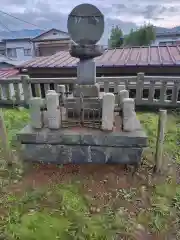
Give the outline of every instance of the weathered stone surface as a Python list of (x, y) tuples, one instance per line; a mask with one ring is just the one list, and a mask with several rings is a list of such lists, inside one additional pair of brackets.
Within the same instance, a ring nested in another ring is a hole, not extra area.
[(31, 98), (29, 103), (30, 109), (30, 114), (31, 124), (33, 128), (38, 129), (42, 128), (43, 124), (43, 120), (42, 111), (41, 113), (40, 109), (42, 105), (42, 99), (38, 97), (34, 97), (36, 98)]
[(117, 93), (121, 93), (119, 92), (126, 89), (125, 85), (118, 85), (117, 88)]
[(33, 129), (31, 125), (28, 125), (20, 131), (17, 135), (18, 140), (22, 143), (41, 144), (46, 144), (78, 145), (95, 146), (124, 147), (147, 147), (147, 137), (144, 132), (145, 131), (140, 130), (131, 132), (110, 132), (106, 133), (97, 129), (87, 129), (85, 128), (76, 130), (66, 129), (51, 130), (47, 128), (39, 129)]
[(141, 126), (140, 122), (137, 117), (135, 111), (135, 104), (134, 99), (129, 98), (125, 98), (123, 101), (123, 129), (124, 131), (128, 131), (132, 132), (130, 131), (140, 130), (141, 128)]
[(120, 94), (120, 104), (123, 104), (123, 100), (126, 98), (129, 98), (129, 92), (126, 90), (121, 90), (119, 94)]
[(100, 56), (103, 54), (104, 50), (103, 46), (99, 45), (89, 44), (91, 45), (82, 45), (84, 46), (78, 45), (72, 45), (70, 51), (71, 56), (76, 57), (77, 57), (83, 60), (90, 59)]
[(49, 92), (46, 94), (47, 108), (48, 125), (48, 127), (51, 129), (56, 129), (60, 128), (61, 122), (60, 114), (60, 110), (58, 109), (59, 107), (59, 94), (55, 92)]
[(72, 157), (71, 159), (72, 163), (76, 164), (83, 163), (88, 163), (92, 162), (91, 156), (91, 152), (90, 147), (86, 146), (72, 146), (71, 149), (72, 153)]
[(65, 85), (57, 85), (57, 93), (59, 93), (59, 99), (61, 104), (64, 104), (65, 102), (65, 94), (66, 88), (65, 90)]
[(43, 111), (42, 115), (43, 113), (43, 123), (44, 127), (48, 127), (48, 112), (47, 111)]
[(58, 85), (57, 88), (57, 92), (60, 93), (65, 93), (65, 85)]
[(90, 60), (82, 60), (77, 63), (77, 84), (86, 85), (94, 85), (96, 82), (96, 68), (95, 61), (92, 59), (88, 59)]
[(111, 131), (113, 130), (114, 120), (114, 116), (115, 100), (115, 95), (112, 93), (107, 93), (103, 96), (102, 111), (102, 130), (106, 130)]
[[(91, 108), (91, 113), (92, 111), (96, 112), (101, 113), (102, 100), (96, 97), (91, 97), (93, 98), (84, 98), (83, 101), (83, 105), (85, 116), (87, 112), (89, 113)], [(80, 100), (79, 98), (75, 98), (76, 101), (67, 101), (65, 105), (68, 110), (69, 113), (73, 112), (77, 114), (75, 115), (79, 115), (80, 113)]]
[[(90, 108), (94, 109), (98, 108), (102, 106), (102, 99), (100, 99), (96, 97), (93, 97), (89, 98), (84, 98), (83, 100), (83, 104), (84, 108)], [(77, 103), (79, 102), (79, 98), (72, 100), (68, 100), (65, 105), (68, 108), (74, 108)]]
[(111, 148), (111, 152), (110, 157), (107, 162), (108, 163), (117, 163), (128, 164), (132, 164), (137, 163), (141, 161), (141, 158), (143, 150), (142, 148), (119, 148), (121, 149), (115, 148)]
[(137, 130), (141, 130), (141, 126), (140, 122), (137, 117), (135, 112), (133, 112), (131, 116), (127, 117), (124, 117), (123, 120), (123, 130), (126, 131), (132, 132), (133, 131)]
[(29, 161), (40, 161), (46, 163), (53, 163), (60, 164), (73, 163), (77, 164), (88, 163), (110, 163), (133, 164), (141, 161), (142, 148), (121, 148), (111, 147), (87, 146), (53, 145), (40, 145), (30, 144), (28, 145), (24, 145), (23, 156), (24, 160)]
[(83, 97), (99, 97), (100, 88), (99, 84), (95, 83), (97, 84), (91, 85), (76, 85), (74, 91), (74, 97), (80, 97), (81, 93), (83, 94)]
[(120, 94), (121, 91), (126, 89), (125, 85), (118, 85), (117, 88), (116, 92), (117, 91), (115, 98), (115, 103), (118, 104), (119, 107), (121, 107), (121, 103)]
[(134, 99), (130, 98), (124, 98), (122, 102), (123, 106), (123, 115), (126, 119), (127, 118), (131, 116), (134, 111), (135, 113), (135, 103)]
[(49, 144), (44, 145), (38, 144), (39, 145), (33, 144), (27, 144), (23, 146), (22, 155), (22, 156), (25, 161), (29, 161), (36, 162), (38, 161), (46, 163), (57, 163), (62, 164), (71, 163), (72, 156), (72, 152), (70, 147), (69, 146), (59, 145), (47, 145)]
[(53, 115), (52, 115), (48, 113), (48, 125), (49, 129), (59, 129), (61, 125), (61, 116), (60, 109), (55, 109), (53, 113)]

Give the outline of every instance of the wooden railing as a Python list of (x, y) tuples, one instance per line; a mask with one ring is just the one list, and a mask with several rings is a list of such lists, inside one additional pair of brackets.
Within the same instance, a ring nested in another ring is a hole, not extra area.
[[(104, 77), (97, 77), (97, 82), (100, 83), (101, 91), (117, 93), (117, 85), (125, 84), (130, 93), (130, 97), (134, 98), (137, 106), (150, 106), (180, 108), (180, 76), (176, 77), (164, 76), (146, 76), (142, 73), (140, 73), (136, 76)], [(24, 75), (19, 78), (7, 79), (0, 79), (0, 106), (5, 105), (27, 105), (29, 100), (32, 96), (45, 98), (45, 92), (50, 89), (57, 89), (58, 84), (64, 84), (66, 88), (67, 95), (72, 93), (73, 86), (75, 83), (76, 78), (30, 78)]]

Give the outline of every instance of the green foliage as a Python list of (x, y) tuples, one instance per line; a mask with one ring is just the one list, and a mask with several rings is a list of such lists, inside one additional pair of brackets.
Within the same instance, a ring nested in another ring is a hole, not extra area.
[(173, 210), (171, 204), (172, 200), (174, 197), (176, 193), (176, 187), (174, 183), (169, 184), (167, 183), (163, 184), (162, 184), (155, 186), (155, 189), (152, 195), (151, 200), (150, 216), (151, 216), (149, 224), (151, 225), (152, 230), (157, 231), (155, 232), (162, 231), (160, 232), (167, 231), (169, 228), (169, 219), (173, 217)]
[(131, 46), (139, 46), (150, 45), (153, 40), (154, 42), (155, 38), (155, 34), (154, 27), (151, 25), (145, 25), (134, 31), (132, 29), (131, 31), (125, 38), (124, 45)]
[(3, 109), (4, 118), (6, 127), (7, 129), (9, 141), (12, 143), (13, 146), (13, 140), (17, 139), (16, 138), (16, 135), (19, 130), (20, 130), (28, 123), (29, 119), (29, 114), (28, 110), (24, 109), (25, 110), (11, 109)]
[[(50, 188), (46, 187), (38, 189), (26, 189), (24, 196), (16, 197), (12, 194), (8, 194), (7, 199), (1, 199), (1, 208), (3, 204), (8, 212), (7, 216), (0, 219), (0, 238), (11, 240), (36, 240), (45, 239), (90, 240), (113, 240), (118, 234), (130, 238), (136, 223), (146, 226), (148, 230), (160, 233), (164, 231), (169, 231), (170, 223), (175, 215), (174, 210), (177, 212), (176, 223), (178, 230), (180, 215), (180, 188), (166, 180), (162, 183), (156, 183), (156, 185), (147, 186), (148, 195), (150, 203), (147, 205), (142, 205), (136, 209), (139, 211), (136, 215), (131, 215), (131, 208), (128, 210), (128, 206), (135, 203), (137, 198), (139, 199), (139, 185), (127, 190), (123, 189), (118, 190), (118, 199), (120, 208), (115, 209), (108, 205), (108, 210), (103, 211), (92, 214), (90, 210), (90, 202), (84, 196), (73, 180), (71, 185), (63, 184), (54, 186)], [(178, 162), (180, 158), (179, 154), (180, 130), (178, 127), (180, 123), (180, 115), (168, 115), (167, 129), (164, 147), (166, 153), (170, 156), (175, 158)], [(29, 120), (29, 115), (28, 110), (19, 111), (15, 109), (13, 110), (4, 110), (5, 121), (8, 131), (9, 140), (13, 143), (12, 139), (14, 139), (15, 135)], [(153, 153), (154, 151), (156, 142), (157, 126), (158, 118), (157, 114), (149, 113), (137, 113), (149, 139), (149, 145)], [(125, 207), (122, 206), (125, 201)], [(15, 175), (17, 176), (17, 170)]]
[(176, 194), (174, 198), (173, 197), (173, 201), (172, 204), (175, 209), (176, 215), (175, 222), (174, 222), (175, 224), (177, 233), (176, 234), (176, 239), (180, 239), (180, 230), (179, 226), (180, 222), (180, 185), (178, 184), (177, 183), (176, 190)]
[(115, 48), (120, 47), (123, 43), (123, 34), (121, 30), (117, 25), (116, 27), (114, 27), (112, 28), (110, 37), (109, 41), (109, 45), (111, 48)]
[[(165, 138), (164, 147), (165, 153), (172, 157), (178, 162), (180, 162), (180, 153), (179, 149), (180, 135), (180, 130), (178, 120), (179, 122), (180, 116), (176, 115), (169, 114), (168, 117), (167, 121)], [(145, 130), (148, 137), (150, 147), (153, 152), (155, 151), (157, 132), (158, 120), (158, 115), (154, 113), (145, 113), (147, 114), (142, 113), (138, 113), (138, 116)]]
[[(42, 239), (46, 240), (53, 239), (51, 240), (62, 239), (77, 240), (81, 239), (94, 240), (101, 240), (114, 239), (115, 231), (119, 226), (118, 224), (114, 225), (114, 217), (104, 214), (100, 214), (90, 215), (88, 209), (88, 205), (85, 200), (77, 189), (75, 185), (68, 185), (64, 186), (58, 186), (48, 193), (44, 191), (44, 197), (41, 191), (41, 200), (46, 201), (45, 206), (48, 206), (48, 201), (53, 198), (53, 203), (59, 203), (59, 208), (56, 204), (56, 209), (45, 207), (38, 210), (38, 202), (32, 204), (36, 205), (36, 209), (32, 209), (32, 206), (27, 204), (32, 202), (32, 193), (29, 199), (27, 197), (20, 199), (16, 199), (16, 203), (9, 213), (9, 217), (5, 232), (5, 236), (12, 240), (38, 240)], [(38, 193), (33, 194), (33, 201), (40, 201)], [(15, 203), (14, 198), (12, 203)]]
[(32, 213), (21, 216), (20, 222), (21, 221), (20, 225), (15, 223), (9, 226), (9, 231), (15, 236), (11, 239), (15, 239), (24, 240), (24, 239), (31, 240), (38, 240), (42, 239), (46, 240), (53, 239), (51, 240), (60, 239), (68, 239), (68, 233), (67, 231), (71, 223), (65, 217), (61, 216), (58, 217), (50, 215), (49, 213), (43, 212), (36, 212)]
[(82, 213), (87, 211), (87, 206), (85, 204), (85, 200), (79, 193), (78, 189), (73, 185), (69, 185), (64, 188), (63, 187), (59, 188), (59, 193), (62, 197), (62, 202), (66, 209), (79, 212), (83, 212)]

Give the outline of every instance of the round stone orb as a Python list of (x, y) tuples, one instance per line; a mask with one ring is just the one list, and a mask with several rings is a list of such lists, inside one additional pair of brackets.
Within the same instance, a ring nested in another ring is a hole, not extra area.
[(68, 32), (73, 41), (77, 44), (82, 45), (95, 45), (101, 38), (104, 31), (104, 16), (100, 11), (98, 8), (91, 4), (81, 4), (77, 6), (76, 6), (69, 15), (68, 18), (68, 25), (67, 23)]

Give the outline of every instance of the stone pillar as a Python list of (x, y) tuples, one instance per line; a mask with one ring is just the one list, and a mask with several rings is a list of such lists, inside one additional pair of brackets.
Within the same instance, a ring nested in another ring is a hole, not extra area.
[(129, 94), (128, 90), (121, 90), (120, 93), (120, 104), (122, 104), (124, 99), (127, 98), (129, 98)]
[(125, 90), (126, 89), (125, 85), (118, 85), (117, 88), (117, 92), (120, 93), (120, 91)]
[(25, 105), (27, 105), (28, 107), (29, 103), (29, 102), (32, 96), (31, 84), (29, 80), (30, 80), (30, 79), (28, 75), (21, 75), (22, 86), (24, 98)]
[(47, 111), (48, 123), (48, 127), (51, 129), (59, 129), (61, 125), (61, 116), (59, 106), (59, 94), (54, 91), (55, 92), (51, 92), (47, 93), (46, 97), (47, 99)]
[(65, 85), (58, 85), (57, 87), (57, 91), (60, 95), (60, 100), (59, 98), (60, 102), (60, 103), (64, 104), (65, 102)]
[(41, 110), (42, 102), (43, 102), (41, 98), (39, 97), (34, 97), (36, 98), (32, 98), (29, 100), (30, 114), (31, 122), (31, 126), (36, 129), (38, 129), (42, 128), (43, 124), (42, 118), (42, 114)]
[(96, 82), (96, 67), (94, 59), (90, 59), (86, 60), (80, 60), (77, 64), (77, 82), (75, 83), (82, 85), (94, 85)]
[(123, 103), (123, 130), (126, 131), (130, 131), (128, 132), (139, 130), (141, 130), (141, 126), (139, 120), (137, 118), (135, 111), (135, 103), (134, 99), (130, 98), (124, 98)]
[(120, 92), (123, 90), (125, 90), (125, 85), (118, 85), (117, 88), (116, 103), (117, 104), (120, 106)]
[(113, 93), (105, 93), (103, 97), (102, 106), (102, 130), (106, 130), (111, 131), (113, 130), (114, 122), (114, 113), (115, 101), (115, 97)]

